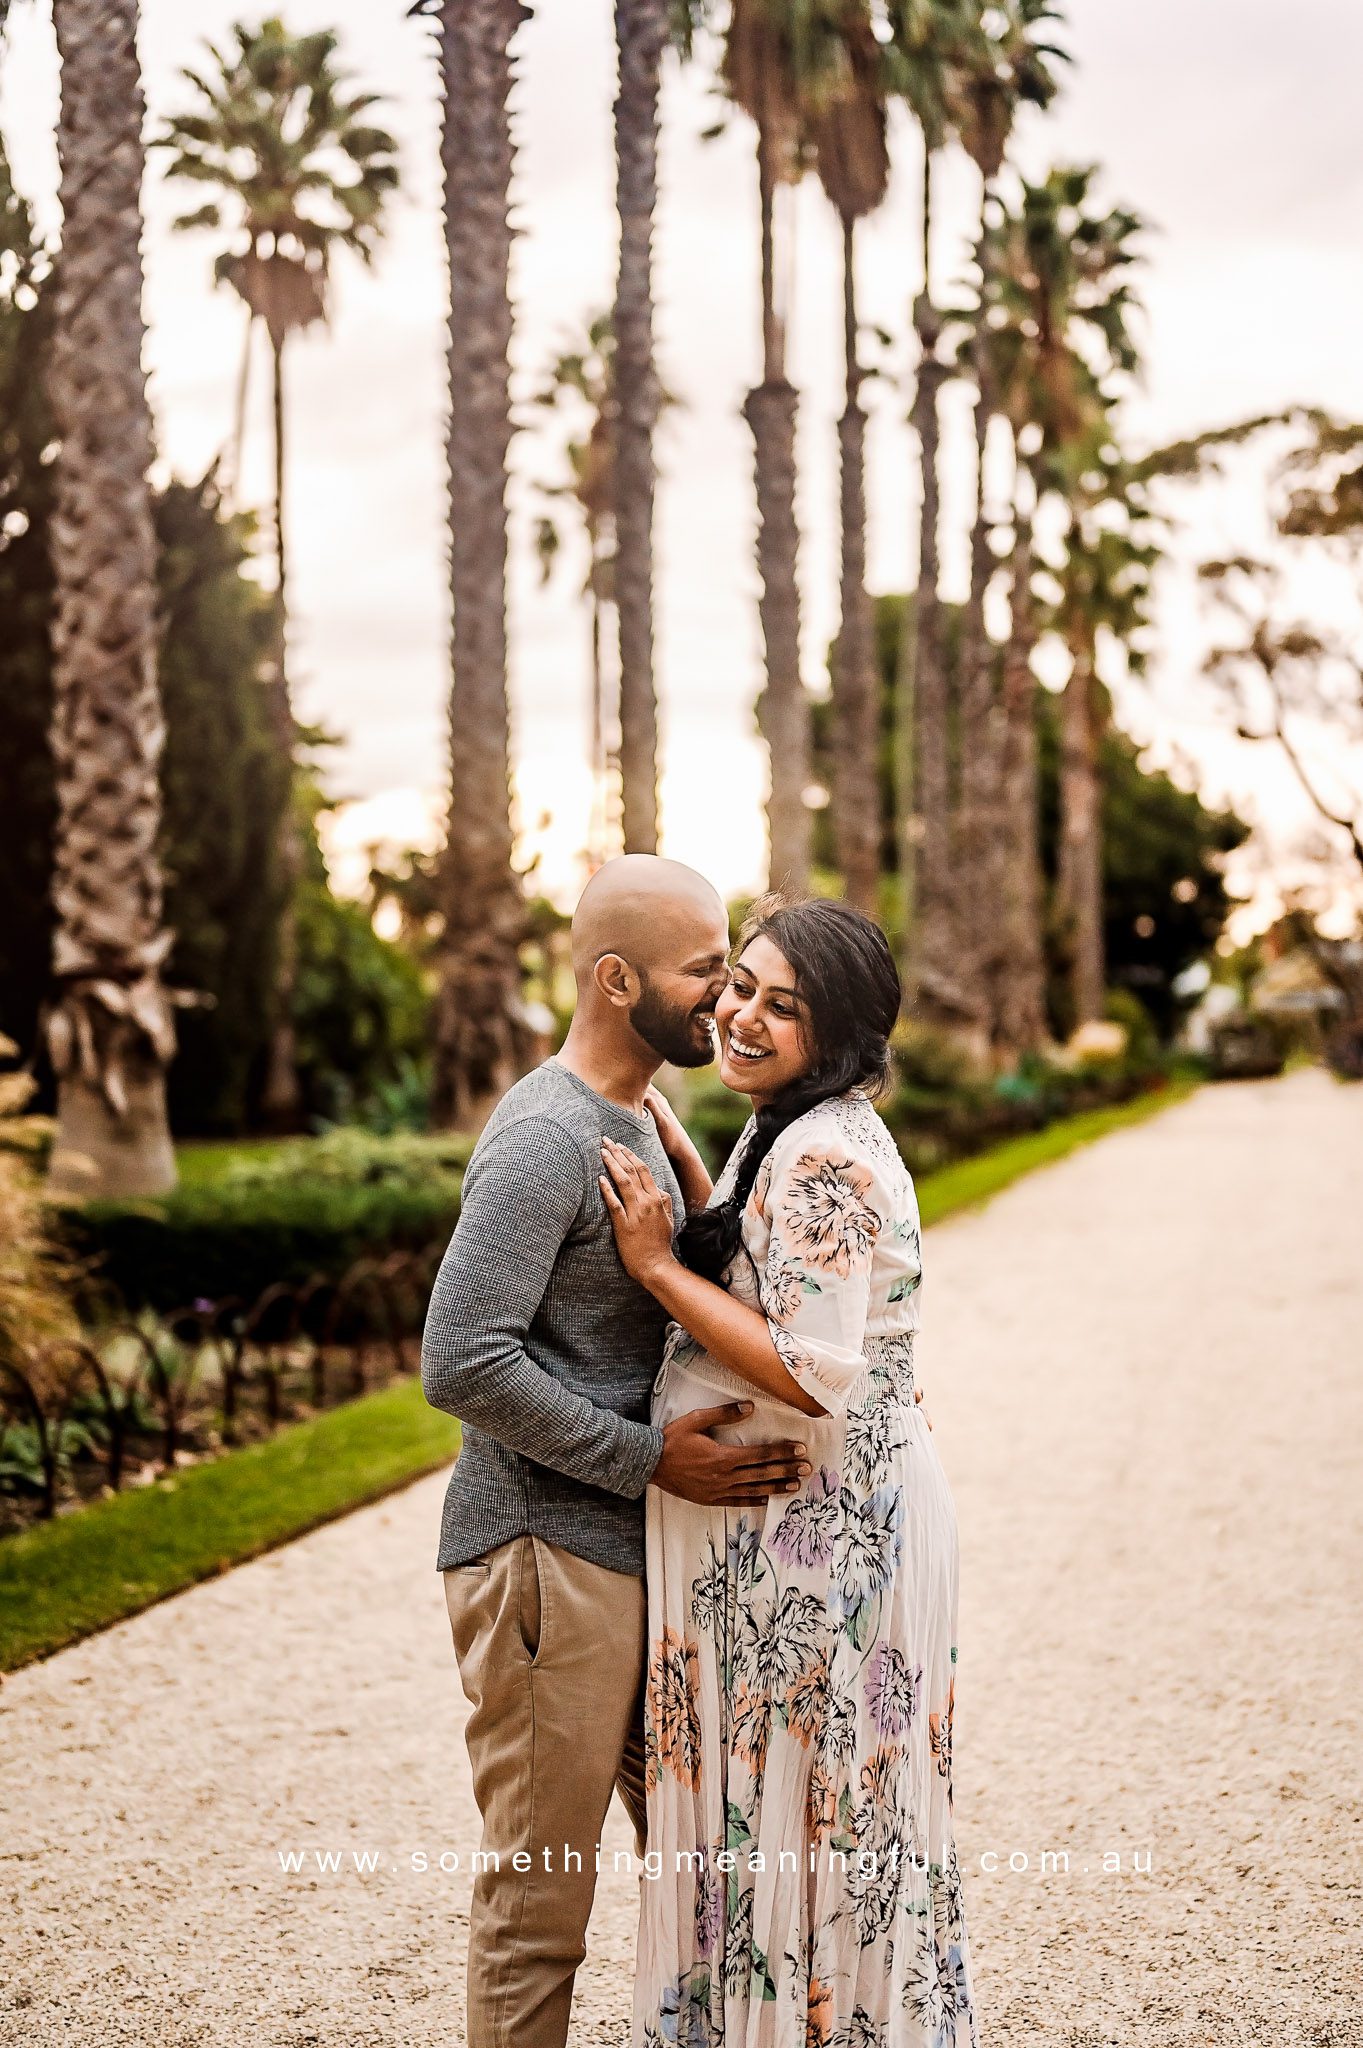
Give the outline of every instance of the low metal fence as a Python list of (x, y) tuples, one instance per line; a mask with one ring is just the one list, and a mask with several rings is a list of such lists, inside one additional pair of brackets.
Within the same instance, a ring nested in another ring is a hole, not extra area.
[(81, 1335), (36, 1345), (16, 1361), (0, 1358), (0, 1530), (10, 1532), (96, 1498), (270, 1435), (282, 1425), (359, 1395), (417, 1369), (426, 1303), (444, 1245), (357, 1261), (338, 1278), (269, 1286), (255, 1301), (198, 1299), (172, 1315), (133, 1314), (111, 1297), (89, 1292), (82, 1303)]

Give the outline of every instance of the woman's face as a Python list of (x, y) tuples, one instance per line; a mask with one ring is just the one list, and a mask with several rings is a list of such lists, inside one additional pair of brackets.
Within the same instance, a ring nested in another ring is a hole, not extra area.
[(720, 1055), (719, 1074), (726, 1087), (747, 1094), (759, 1106), (806, 1072), (809, 1062), (800, 1031), (807, 1012), (795, 989), (796, 977), (789, 963), (768, 937), (760, 936), (750, 941), (732, 968), (728, 984), (716, 1003), (715, 1018)]

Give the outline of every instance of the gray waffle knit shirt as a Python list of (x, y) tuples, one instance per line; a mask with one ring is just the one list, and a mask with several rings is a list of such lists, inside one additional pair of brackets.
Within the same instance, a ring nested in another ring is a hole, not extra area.
[(462, 1564), (525, 1532), (614, 1571), (642, 1576), (644, 1568), (644, 1493), (662, 1450), (662, 1434), (648, 1420), (667, 1319), (659, 1304), (623, 1270), (599, 1186), (602, 1135), (608, 1133), (645, 1160), (682, 1220), (685, 1204), (652, 1122), (610, 1103), (552, 1058), (507, 1091), (479, 1138), (465, 1176), (460, 1216), (435, 1284), (423, 1334), (422, 1377), (427, 1400), (462, 1419), (462, 1444), (444, 1502), (437, 1569)]

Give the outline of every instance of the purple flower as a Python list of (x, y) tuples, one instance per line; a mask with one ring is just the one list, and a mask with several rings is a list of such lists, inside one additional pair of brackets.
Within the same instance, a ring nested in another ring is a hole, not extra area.
[(772, 1538), (771, 1548), (784, 1562), (805, 1568), (826, 1566), (831, 1560), (838, 1517), (840, 1474), (823, 1465), (807, 1481), (802, 1494), (789, 1503)]

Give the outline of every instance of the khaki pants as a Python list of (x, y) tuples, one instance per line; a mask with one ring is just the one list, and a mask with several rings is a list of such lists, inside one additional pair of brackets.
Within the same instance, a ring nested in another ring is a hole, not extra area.
[[(635, 1829), (637, 1855), (644, 1854), (646, 1829), (642, 1723), (646, 1608), (643, 1580), (589, 1563), (535, 1536), (523, 1534), (478, 1561), (444, 1570), (444, 1585), (461, 1682), (472, 1709), (465, 1731), (475, 1796), (483, 1823), (482, 1850), (500, 1852), (500, 1871), (485, 1864), (475, 1875), (468, 1952), (468, 2048), (561, 2048), (566, 2039), (576, 1969), (583, 1959), (596, 1878), (595, 1856), (613, 1789), (618, 1788)], [(519, 1850), (530, 1867), (515, 1871), (510, 1860)]]

